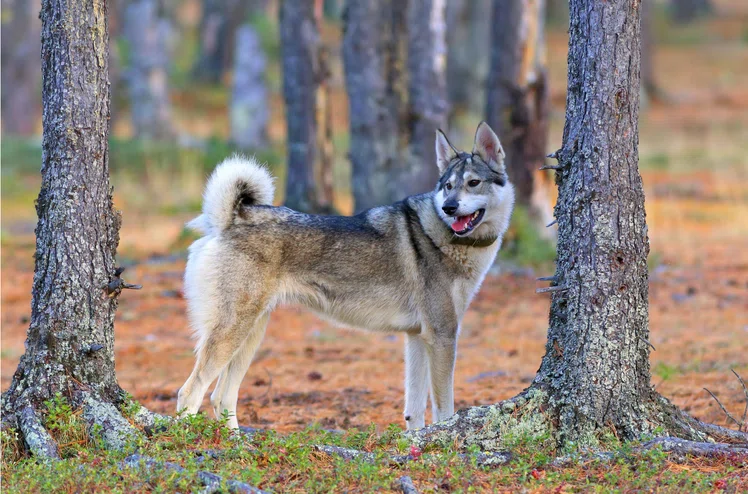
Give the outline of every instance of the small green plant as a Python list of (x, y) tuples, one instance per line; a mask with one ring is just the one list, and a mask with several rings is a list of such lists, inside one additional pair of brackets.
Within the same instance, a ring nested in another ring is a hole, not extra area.
[(85, 422), (81, 416), (81, 410), (74, 410), (65, 397), (58, 391), (52, 398), (44, 403), (47, 411), (45, 426), (57, 443), (59, 448), (61, 457), (66, 458), (74, 455), (79, 448), (89, 446), (89, 436)]

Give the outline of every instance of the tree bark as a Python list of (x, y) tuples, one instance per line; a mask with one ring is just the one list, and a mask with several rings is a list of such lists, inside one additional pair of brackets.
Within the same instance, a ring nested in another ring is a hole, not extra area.
[(30, 135), (35, 131), (40, 111), (40, 93), (39, 89), (40, 73), (39, 53), (40, 49), (39, 38), (39, 26), (35, 19), (39, 5), (38, 1), (26, 0), (3, 0), (2, 5), (2, 24), (0, 50), (0, 57), (2, 61), (2, 130), (5, 135)]
[(55, 448), (39, 419), (42, 402), (59, 391), (75, 405), (84, 408), (84, 416), (103, 426), (103, 438), (109, 444), (121, 431), (130, 434), (132, 427), (120, 416), (125, 425), (118, 424), (110, 406), (101, 402), (120, 403), (123, 395), (115, 377), (113, 324), (119, 290), (108, 293), (107, 286), (119, 286), (119, 271), (115, 271), (115, 253), (119, 238), (120, 215), (113, 207), (108, 171), (108, 120), (110, 112), (108, 65), (107, 6), (106, 0), (44, 0), (42, 4), (43, 145), (41, 190), (37, 202), (36, 246), (31, 319), (27, 334), (26, 347), (9, 389), (3, 396), (3, 421), (18, 425), (33, 453), (55, 457)]
[(491, 43), (492, 48), (486, 107), (486, 121), (496, 131), (504, 145), (508, 174), (514, 186), (518, 204), (529, 209), (530, 216), (536, 220), (540, 232), (552, 232), (544, 227), (550, 220), (550, 202), (543, 184), (544, 172), (538, 170), (544, 164), (547, 145), (549, 106), (549, 94), (545, 63), (544, 28), (545, 0), (531, 0), (519, 2), (512, 0), (494, 0), (491, 27), (492, 34)]
[(401, 197), (426, 192), (433, 189), (438, 179), (438, 171), (434, 145), (435, 131), (440, 128), (446, 129), (448, 110), (448, 104), (446, 90), (446, 0), (408, 0), (407, 5), (407, 25), (408, 33), (407, 64), (409, 77), (408, 86), (408, 125), (410, 140), (408, 155), (403, 175), (397, 182)]
[(283, 91), (286, 108), (288, 169), (285, 204), (291, 208), (306, 212), (317, 212), (323, 209), (316, 196), (315, 173), (315, 162), (318, 158), (317, 142), (316, 99), (318, 84), (318, 75), (319, 35), (315, 19), (313, 2), (299, 2), (292, 0), (282, 0), (280, 6), (280, 29), (283, 76)]
[(169, 55), (167, 47), (171, 28), (168, 20), (161, 15), (158, 2), (154, 0), (134, 0), (126, 7), (124, 29), (129, 48), (129, 64), (127, 75), (130, 97), (130, 108), (135, 137), (147, 139), (168, 139), (173, 137), (168, 77)]
[(394, 1), (361, 0), (347, 2), (343, 17), (343, 59), (349, 103), (350, 145), (349, 155), (352, 165), (352, 187), (356, 212), (399, 200), (393, 178), (400, 174), (402, 129), (400, 116), (402, 112), (402, 45), (404, 29), (401, 2)]

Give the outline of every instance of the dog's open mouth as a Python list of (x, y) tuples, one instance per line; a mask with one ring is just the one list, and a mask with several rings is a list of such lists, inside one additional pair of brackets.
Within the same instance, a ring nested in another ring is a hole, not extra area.
[(462, 216), (458, 216), (455, 221), (450, 225), (455, 234), (462, 236), (467, 234), (479, 225), (484, 215), (485, 209), (479, 209), (470, 215)]

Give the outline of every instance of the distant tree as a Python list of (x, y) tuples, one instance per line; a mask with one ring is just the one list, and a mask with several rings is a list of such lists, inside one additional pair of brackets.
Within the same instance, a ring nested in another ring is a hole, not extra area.
[(459, 411), (455, 418), (409, 433), (422, 446), (429, 442), (450, 443), (457, 440), (465, 447), (473, 445), (486, 449), (502, 448), (502, 435), (509, 428), (553, 441), (559, 448), (585, 449), (595, 447), (603, 430), (622, 440), (636, 440), (655, 434), (703, 442), (694, 446), (668, 438), (673, 446), (709, 454), (719, 451), (708, 440), (748, 444), (748, 434), (700, 422), (681, 411), (654, 390), (650, 382), (647, 257), (649, 250), (642, 180), (638, 168), (638, 130), (640, 38), (640, 3), (627, 0), (571, 0), (566, 119), (556, 175), (559, 192), (555, 213), (559, 223), (557, 269), (550, 282), (551, 303), (546, 351), (532, 384), (518, 396), (497, 404)]
[(324, 197), (320, 197), (316, 180), (320, 157), (318, 146), (317, 97), (319, 85), (320, 69), (319, 56), (320, 52), (319, 35), (315, 15), (314, 2), (287, 0), (280, 0), (280, 30), (283, 79), (283, 92), (286, 108), (288, 168), (285, 203), (290, 207), (301, 211), (312, 212), (329, 212), (333, 206)]
[(397, 177), (401, 174), (404, 131), (401, 118), (405, 95), (403, 75), (404, 63), (405, 13), (402, 2), (395, 0), (356, 0), (347, 2), (343, 15), (343, 32), (342, 51), (349, 105), (350, 140), (349, 155), (352, 165), (352, 188), (356, 212), (401, 199), (397, 186)]
[(2, 5), (2, 24), (0, 50), (2, 82), (2, 128), (5, 135), (29, 135), (35, 131), (41, 109), (40, 82), (41, 75), (39, 57), (40, 48), (39, 37), (39, 26), (36, 20), (40, 2), (32, 0), (3, 0)]
[(267, 144), (267, 126), (270, 112), (265, 77), (267, 62), (259, 34), (251, 24), (245, 24), (236, 31), (236, 44), (230, 109), (231, 137), (232, 142), (242, 149), (255, 149), (264, 148)]
[(710, 14), (714, 11), (712, 0), (671, 0), (671, 8), (674, 21), (681, 23), (685, 23), (693, 21), (700, 17)]
[(220, 83), (228, 71), (230, 71), (235, 60), (236, 34), (238, 29), (246, 22), (248, 13), (257, 11), (265, 7), (267, 0), (201, 0), (202, 9), (199, 27), (199, 53), (193, 68), (194, 77), (198, 80), (211, 83)]
[(454, 0), (447, 2), (447, 31), (448, 35), (447, 76), (447, 88), (450, 106), (450, 127), (454, 118), (466, 112), (482, 113), (485, 108), (486, 85), (489, 68), (490, 52), (491, 18), (492, 0)]
[(548, 80), (546, 70), (544, 32), (545, 0), (529, 0), (520, 2), (513, 0), (494, 0), (491, 23), (491, 66), (489, 74), (486, 108), (486, 121), (499, 135), (506, 153), (506, 165), (509, 176), (515, 187), (517, 202), (529, 209), (531, 217), (535, 219), (543, 232), (550, 232), (543, 227), (551, 220), (549, 199), (542, 184), (543, 174), (539, 169), (544, 164), (547, 151), (549, 104)]
[(159, 0), (132, 0), (125, 8), (124, 32), (128, 47), (128, 63), (126, 79), (129, 89), (131, 118), (136, 137), (148, 139), (167, 139), (173, 136), (169, 87), (169, 70), (170, 57), (168, 46), (171, 30), (170, 21), (162, 14)]
[(447, 97), (446, 82), (447, 49), (446, 44), (446, 0), (408, 0), (407, 5), (407, 58), (408, 80), (408, 109), (407, 122), (410, 139), (407, 164), (397, 186), (403, 196), (426, 192), (434, 187), (438, 178), (434, 142), (435, 131), (440, 128), (446, 129), (449, 106)]
[[(36, 246), (31, 319), (23, 355), (10, 385), (2, 398), (2, 422), (18, 430), (35, 456), (55, 458), (59, 456), (57, 446), (42, 424), (44, 402), (59, 393), (82, 412), (82, 416), (90, 425), (90, 435), (111, 448), (122, 448), (125, 439), (139, 433), (115, 408), (125, 398), (116, 378), (114, 360), (114, 317), (123, 283), (115, 266), (115, 254), (119, 238), (120, 214), (114, 209), (109, 178), (108, 147), (109, 110), (107, 0), (43, 0), (41, 13), (42, 27), (43, 123), (42, 182), (37, 204)], [(136, 419), (140, 424), (148, 414), (143, 412)]]

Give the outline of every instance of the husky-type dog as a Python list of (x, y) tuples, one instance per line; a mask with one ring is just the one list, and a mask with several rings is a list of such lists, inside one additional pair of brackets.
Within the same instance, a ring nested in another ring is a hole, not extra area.
[(429, 387), (434, 423), (454, 414), (453, 381), (457, 341), (461, 320), (497, 254), (514, 205), (514, 191), (504, 168), (504, 153), (498, 138), (486, 123), (479, 124), (472, 153), (457, 151), (440, 130), (436, 136), (436, 157), (441, 176), (433, 192), (409, 197), (393, 205), (377, 207), (352, 217), (315, 216), (271, 205), (274, 194), (273, 179), (265, 168), (250, 159), (231, 157), (218, 166), (209, 180), (204, 195), (203, 214), (188, 224), (206, 234), (191, 245), (184, 280), (190, 320), (197, 336), (195, 368), (178, 393), (178, 411), (196, 414), (209, 385), (219, 377), (210, 400), (218, 417), (227, 412), (230, 427), (237, 428), (236, 410), (239, 386), (262, 339), (270, 313), (280, 303), (299, 303), (342, 325), (378, 332), (405, 333), (405, 418), (408, 430), (423, 427)]

